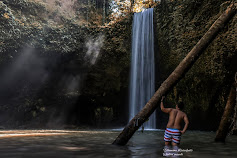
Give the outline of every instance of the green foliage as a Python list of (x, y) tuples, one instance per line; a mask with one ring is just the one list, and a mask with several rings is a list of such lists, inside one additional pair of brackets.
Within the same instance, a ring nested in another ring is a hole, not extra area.
[[(195, 113), (202, 113), (202, 119), (209, 119), (205, 122), (203, 124), (212, 122), (213, 127), (217, 125), (213, 123), (219, 120), (225, 105), (230, 85), (232, 84), (234, 71), (230, 69), (233, 67), (229, 62), (236, 54), (236, 41), (236, 36), (235, 27), (236, 15), (217, 36), (185, 76), (177, 85), (170, 95), (176, 102), (180, 99), (184, 101), (185, 105), (185, 111), (194, 118), (197, 119)], [(161, 77), (164, 81), (168, 76), (176, 67), (204, 34), (224, 10), (222, 5), (220, 5), (226, 1), (221, 1), (215, 2), (211, 0), (199, 1), (185, 1), (167, 1), (158, 5), (155, 9), (156, 16), (155, 20), (157, 25), (156, 36), (158, 39), (158, 44), (160, 56)], [(211, 113), (208, 117), (207, 113)], [(214, 116), (217, 119), (214, 121)]]

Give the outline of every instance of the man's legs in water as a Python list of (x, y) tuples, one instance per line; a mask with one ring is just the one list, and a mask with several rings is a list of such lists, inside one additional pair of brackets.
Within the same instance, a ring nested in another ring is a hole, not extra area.
[(179, 149), (178, 144), (179, 146), (179, 144), (172, 142), (172, 147), (174, 151), (175, 149), (177, 153)]
[(178, 144), (173, 142), (172, 141), (172, 146), (178, 146)]
[(165, 142), (165, 146), (170, 146), (172, 144), (170, 142), (166, 141)]
[(168, 156), (166, 154), (170, 153), (169, 149), (170, 151), (172, 149), (171, 142), (169, 141), (165, 141), (165, 145), (163, 151), (164, 151), (164, 155), (162, 156)]

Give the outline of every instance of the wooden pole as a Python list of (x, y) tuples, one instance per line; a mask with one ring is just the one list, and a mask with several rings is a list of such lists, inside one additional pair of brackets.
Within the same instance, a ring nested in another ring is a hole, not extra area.
[(231, 86), (231, 89), (228, 98), (223, 115), (218, 129), (216, 134), (215, 141), (218, 142), (225, 142), (226, 137), (228, 133), (230, 130), (231, 122), (233, 121), (232, 114), (233, 114), (236, 103), (236, 94), (237, 86), (236, 88), (237, 79), (235, 83)]
[(176, 68), (167, 79), (166, 79), (155, 93), (154, 95), (148, 102), (144, 107), (126, 126), (113, 143), (113, 144), (120, 145), (125, 145), (133, 135), (139, 128), (149, 117), (155, 110), (159, 105), (157, 104), (160, 100), (163, 95), (165, 95), (173, 88), (192, 66), (205, 49), (209, 44), (216, 36), (218, 33), (231, 18), (235, 15), (236, 11), (236, 7), (234, 3), (233, 2), (227, 9), (214, 23), (201, 39), (198, 42), (183, 60)]

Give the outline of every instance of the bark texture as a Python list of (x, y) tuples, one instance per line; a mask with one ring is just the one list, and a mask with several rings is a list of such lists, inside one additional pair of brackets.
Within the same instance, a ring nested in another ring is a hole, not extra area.
[(236, 103), (236, 86), (234, 86), (236, 84), (232, 84), (234, 85), (231, 88), (226, 105), (221, 121), (218, 129), (216, 134), (215, 141), (218, 142), (225, 142), (225, 141), (227, 135), (230, 130), (231, 122), (233, 121), (232, 114), (233, 114)]
[(124, 129), (119, 135), (113, 143), (113, 144), (120, 145), (125, 145), (133, 135), (138, 128), (144, 123), (155, 110), (158, 106), (157, 102), (158, 103), (163, 95), (166, 95), (179, 81), (192, 66), (205, 49), (209, 44), (216, 36), (218, 33), (231, 18), (231, 17), (235, 15), (236, 11), (236, 7), (235, 4), (231, 4), (226, 10), (214, 23), (201, 39), (198, 42), (188, 54), (181, 62), (171, 74), (162, 84), (151, 99), (148, 102), (144, 107), (127, 125)]

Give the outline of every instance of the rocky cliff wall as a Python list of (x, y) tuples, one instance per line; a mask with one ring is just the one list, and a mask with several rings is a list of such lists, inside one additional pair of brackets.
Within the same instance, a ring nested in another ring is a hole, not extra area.
[[(91, 20), (85, 21), (87, 15), (85, 5), (81, 5), (76, 9), (80, 14), (79, 18), (74, 11), (72, 17), (62, 11), (47, 7), (42, 0), (13, 0), (11, 1), (0, 1), (0, 72), (1, 76), (0, 83), (0, 124), (8, 128), (56, 128), (61, 127), (74, 128), (84, 125), (88, 125), (100, 127), (108, 125), (121, 126), (127, 124), (129, 75), (131, 48), (132, 13), (110, 26), (100, 26), (101, 17), (96, 18), (94, 11), (90, 11)], [(166, 106), (174, 107), (175, 102), (182, 100), (185, 104), (185, 110), (188, 114), (190, 119), (190, 129), (215, 130), (219, 123), (233, 77), (237, 67), (236, 46), (236, 15), (219, 34), (192, 68), (171, 92), (167, 97)], [(209, 0), (172, 0), (160, 2), (155, 8), (154, 22), (155, 26), (156, 78), (156, 90), (204, 34), (212, 24), (226, 8), (230, 2)], [(167, 117), (158, 109), (158, 115), (157, 122), (158, 128), (165, 128)]]
[[(103, 26), (99, 25), (101, 18), (94, 9), (87, 14), (84, 5), (84, 1), (75, 3), (73, 7), (77, 12), (81, 13), (79, 18), (73, 17), (75, 12), (66, 15), (65, 10), (61, 10), (63, 5), (55, 4), (56, 9), (46, 5), (45, 1), (35, 0), (14, 0), (12, 1), (0, 1), (0, 64), (1, 82), (0, 111), (1, 117), (0, 122), (4, 127), (15, 128), (33, 128), (46, 127), (51, 128), (66, 125), (80, 125), (105, 126), (113, 121), (113, 124), (120, 124), (126, 122), (128, 83), (130, 57), (131, 25), (131, 16), (122, 19), (110, 26)], [(85, 21), (88, 15), (91, 19)]]
[[(237, 70), (236, 37), (236, 22), (237, 18), (236, 14), (233, 18), (217, 36), (194, 65), (191, 69), (172, 91), (167, 101), (170, 106), (174, 107), (175, 103), (181, 100), (185, 103), (185, 110), (188, 114), (191, 122), (190, 129), (216, 130), (224, 108), (229, 90), (229, 88), (234, 79), (234, 74)], [(156, 18), (156, 26), (157, 48), (159, 55), (160, 63), (159, 65), (161, 73), (159, 81), (161, 82), (166, 79), (179, 63), (195, 45), (198, 41), (227, 7), (230, 2), (209, 0), (178, 0), (174, 1), (161, 1), (161, 4), (155, 8)], [(165, 122), (159, 122), (163, 116), (158, 117), (159, 127), (164, 127)]]

